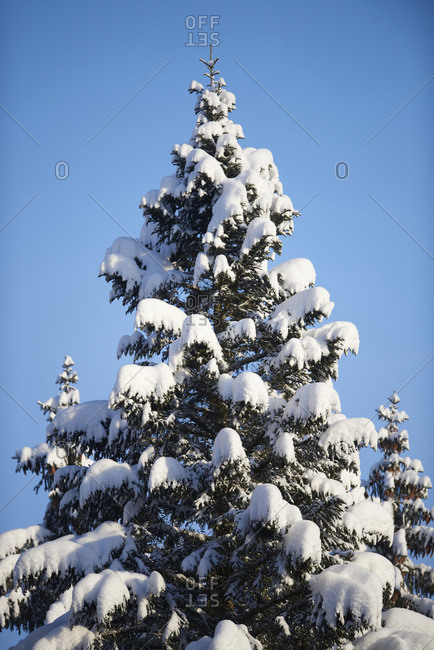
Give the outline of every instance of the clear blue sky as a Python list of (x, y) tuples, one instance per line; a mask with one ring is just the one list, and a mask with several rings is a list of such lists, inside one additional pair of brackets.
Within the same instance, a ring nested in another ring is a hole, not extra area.
[[(208, 48), (184, 45), (199, 40), (199, 31), (210, 31), (209, 24), (188, 34), (186, 16), (218, 16), (220, 70), (237, 99), (236, 120), (244, 126), (245, 145), (271, 149), (287, 194), (298, 209), (314, 196), (296, 223), (294, 235), (284, 243), (283, 258), (309, 257), (317, 269), (317, 284), (328, 288), (336, 306), (331, 318), (356, 322), (362, 339), (359, 356), (341, 360), (338, 390), (346, 416), (371, 416), (376, 406), (410, 379), (432, 357), (432, 259), (422, 247), (433, 254), (432, 125), (434, 78), (365, 146), (366, 142), (433, 76), (432, 36), (434, 4), (419, 0), (270, 2), (146, 2), (131, 1), (26, 2), (9, 0), (1, 3), (1, 58), (3, 65), (0, 118), (2, 187), (0, 228), (32, 197), (31, 202), (0, 231), (2, 312), (0, 399), (2, 418), (0, 467), (2, 504), (29, 480), (14, 473), (14, 448), (44, 440), (44, 422), (36, 403), (56, 393), (54, 381), (66, 353), (76, 361), (82, 400), (107, 398), (119, 364), (114, 353), (120, 336), (133, 330), (132, 317), (125, 316), (120, 305), (108, 303), (108, 285), (96, 275), (106, 247), (124, 231), (88, 197), (91, 193), (133, 236), (139, 235), (142, 219), (138, 204), (141, 196), (172, 171), (170, 156), (172, 144), (187, 141), (194, 125), (193, 98), (186, 92), (191, 79), (203, 80), (199, 57), (208, 57)], [(432, 474), (432, 361), (401, 391), (402, 405), (410, 415), (411, 456), (421, 458)], [(47, 496), (33, 494), (31, 482), (0, 513), (0, 531), (41, 522)], [(170, 62), (90, 143), (85, 144), (170, 58)], [(66, 160), (70, 174), (64, 181), (55, 177), (55, 164)], [(338, 180), (334, 171), (339, 161), (348, 163), (349, 176)], [(5, 393), (6, 389), (37, 421), (39, 425)], [(38, 141), (39, 145), (5, 112), (4, 108)], [(0, 647), (7, 647), (11, 636), (1, 635)], [(263, 89), (237, 64), (236, 60), (262, 85)], [(288, 114), (309, 131), (311, 138)], [(370, 194), (391, 214), (383, 211)]]

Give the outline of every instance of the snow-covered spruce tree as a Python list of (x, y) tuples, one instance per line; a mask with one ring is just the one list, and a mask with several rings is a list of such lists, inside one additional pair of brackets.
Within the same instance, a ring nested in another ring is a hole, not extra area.
[[(35, 488), (37, 492), (43, 483), (48, 490), (52, 483), (55, 470), (68, 464), (74, 458), (68, 458), (67, 450), (45, 442), (34, 447), (25, 446), (21, 449), (17, 449), (14, 457), (17, 461), (16, 472), (33, 472), (42, 476), (40, 481)], [(80, 402), (79, 392), (75, 385), (79, 382), (77, 373), (73, 368), (74, 362), (70, 356), (65, 356), (61, 372), (58, 376), (55, 383), (59, 385), (58, 393), (44, 402), (38, 401), (40, 407), (50, 423), (56, 414), (65, 409)]]
[(56, 414), (63, 409), (80, 402), (79, 392), (75, 385), (78, 381), (78, 377), (77, 372), (73, 369), (74, 363), (71, 357), (66, 355), (62, 367), (62, 371), (58, 376), (55, 383), (59, 385), (59, 391), (57, 395), (47, 400), (43, 403), (39, 401), (38, 403), (42, 411), (46, 414), (49, 421), (53, 420)]
[(341, 354), (358, 350), (358, 332), (352, 323), (338, 322), (314, 326), (333, 311), (328, 291), (315, 285), (315, 270), (307, 259), (293, 259), (268, 269), (268, 263), (281, 249), (281, 237), (292, 233), (293, 205), (283, 191), (270, 151), (239, 146), (243, 129), (228, 118), (236, 105), (212, 59), (206, 63), (208, 87), (193, 81), (189, 91), (196, 94), (196, 125), (189, 143), (173, 146), (174, 173), (141, 200), (145, 221), (139, 238), (118, 238), (107, 251), (100, 272), (112, 286), (110, 300), (121, 299), (128, 312), (135, 312), (135, 332), (120, 339), (118, 355), (131, 355), (134, 361), (120, 368), (109, 399), (75, 405), (57, 414), (48, 427), (48, 442), (94, 460), (88, 468), (73, 462), (56, 471), (49, 497), (60, 527), (22, 529), (0, 535), (1, 573), (5, 595), (0, 599), (0, 623), (34, 630), (20, 648), (186, 648), (197, 650), (224, 648), (328, 648), (381, 626), (381, 611), (391, 601), (395, 579), (393, 564), (374, 549), (377, 544), (390, 551), (393, 541), (393, 520), (388, 508), (365, 498), (360, 482), (358, 452), (361, 445), (376, 445), (376, 429), (368, 418), (344, 418), (334, 386)]
[(369, 479), (369, 489), (371, 494), (388, 504), (393, 514), (394, 524), (394, 542), (389, 558), (399, 570), (398, 577), (396, 599), (397, 603), (423, 613), (434, 615), (434, 606), (430, 598), (434, 590), (434, 572), (432, 567), (422, 564), (415, 564), (411, 558), (419, 560), (432, 555), (434, 551), (434, 528), (429, 525), (433, 518), (433, 513), (424, 503), (432, 486), (430, 478), (420, 474), (424, 471), (421, 461), (402, 454), (409, 449), (409, 439), (407, 430), (398, 427), (409, 418), (405, 411), (398, 411), (399, 397), (395, 391), (388, 399), (390, 405), (380, 405), (377, 411), (379, 419), (387, 424), (378, 432), (378, 444), (383, 453), (381, 460), (372, 466)]

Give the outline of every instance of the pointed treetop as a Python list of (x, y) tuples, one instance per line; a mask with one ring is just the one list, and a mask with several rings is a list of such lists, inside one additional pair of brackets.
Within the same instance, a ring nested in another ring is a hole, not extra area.
[(209, 86), (214, 88), (214, 76), (219, 75), (220, 71), (214, 69), (215, 65), (219, 59), (219, 56), (215, 59), (212, 58), (212, 43), (210, 46), (210, 61), (205, 61), (204, 59), (200, 59), (201, 62), (204, 63), (208, 70), (204, 75), (209, 78)]
[(400, 401), (400, 399), (398, 395), (394, 390), (392, 394), (388, 399), (394, 405), (399, 403)]
[(66, 367), (69, 367), (74, 365), (74, 362), (70, 356), (66, 355), (65, 358), (63, 365)]

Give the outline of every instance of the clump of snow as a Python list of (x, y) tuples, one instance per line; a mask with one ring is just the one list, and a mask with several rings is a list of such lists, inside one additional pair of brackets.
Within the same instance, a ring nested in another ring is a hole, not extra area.
[(17, 561), (21, 554), (11, 554), (0, 560), (0, 588), (7, 592), (7, 582), (12, 575), (15, 565)]
[[(374, 502), (368, 499), (364, 499), (347, 508), (347, 512), (355, 516), (361, 525), (363, 536), (368, 544), (372, 545), (376, 545), (380, 539), (385, 539), (393, 544), (394, 528), (393, 518), (386, 508), (379, 503)], [(348, 525), (348, 518), (345, 523)]]
[(168, 623), (165, 628), (162, 639), (162, 641), (165, 645), (172, 637), (178, 637), (179, 633), (182, 626), (183, 620), (177, 613), (175, 610), (172, 613)]
[(384, 612), (382, 616), (384, 627), (389, 628), (394, 628), (397, 630), (403, 630), (428, 635), (434, 638), (434, 620), (422, 614), (403, 608), (396, 607)]
[(146, 614), (148, 607), (148, 599), (152, 596), (159, 596), (165, 589), (165, 581), (159, 572), (152, 572), (150, 576), (123, 571), (118, 571), (107, 569), (99, 573), (90, 573), (76, 584), (73, 591), (71, 609), (71, 617), (82, 610), (89, 603), (95, 602), (98, 622), (102, 622), (118, 607), (125, 606), (131, 599), (132, 594), (138, 602), (138, 621), (142, 620)]
[(250, 318), (246, 318), (239, 321), (233, 321), (229, 323), (226, 329), (220, 336), (226, 339), (232, 340), (232, 341), (238, 338), (245, 339), (256, 340), (256, 328), (253, 319)]
[(238, 625), (229, 620), (222, 620), (217, 624), (213, 638), (206, 636), (196, 641), (192, 642), (187, 645), (186, 650), (228, 650), (232, 649), (241, 650), (250, 650), (255, 647), (258, 650), (262, 650), (262, 645), (249, 634), (245, 625)]
[(169, 364), (175, 370), (183, 364), (185, 354), (185, 350), (187, 350), (196, 344), (204, 344), (209, 350), (216, 360), (221, 362), (223, 359), (223, 354), (222, 350), (212, 326), (207, 317), (201, 314), (190, 314), (184, 321), (182, 328), (181, 336), (172, 343), (169, 348)]
[(432, 643), (432, 636), (418, 633), (419, 632), (390, 629), (386, 628), (368, 633), (362, 637), (355, 640), (352, 647), (356, 650), (407, 650), (411, 648), (411, 650), (429, 650)]
[(378, 413), (381, 418), (397, 424), (402, 422), (408, 420), (409, 418), (405, 411), (399, 411), (393, 407), (392, 408), (382, 405), (380, 405), (377, 410)]
[(72, 586), (60, 595), (59, 600), (52, 604), (48, 610), (46, 616), (46, 623), (48, 624), (53, 622), (61, 616), (70, 611), (72, 600), (73, 586)]
[(214, 441), (212, 455), (212, 466), (217, 467), (223, 463), (228, 461), (245, 460), (246, 456), (240, 436), (234, 429), (226, 427), (220, 430)]
[(326, 420), (332, 412), (340, 412), (341, 406), (338, 394), (330, 384), (321, 382), (309, 384), (300, 387), (289, 401), (284, 412), (284, 417), (288, 419), (292, 419), (296, 421), (306, 421), (310, 419), (321, 419)]
[(321, 544), (320, 529), (314, 522), (307, 520), (301, 520), (294, 523), (283, 537), (283, 545), (286, 555), (290, 556), (293, 564), (303, 563), (310, 560), (315, 565), (319, 565), (321, 561)]
[(182, 326), (184, 321), (187, 316), (182, 310), (161, 300), (153, 298), (149, 298), (140, 301), (137, 307), (135, 319), (135, 329), (142, 329), (150, 326), (156, 330), (164, 329), (173, 331), (178, 334), (181, 332)]
[[(151, 297), (154, 291), (169, 281), (178, 281), (183, 277), (181, 273), (175, 270), (169, 259), (169, 255), (164, 255), (155, 250), (151, 250), (152, 242), (148, 242), (149, 248), (142, 241), (128, 237), (122, 237), (115, 240), (107, 250), (99, 271), (99, 275), (108, 277), (117, 276), (125, 283), (127, 292), (131, 292), (138, 286), (139, 298), (146, 298)], [(153, 201), (149, 192), (145, 200)], [(171, 251), (163, 251), (169, 253)]]
[(383, 589), (389, 588), (393, 592), (395, 585), (395, 569), (392, 563), (386, 558), (378, 553), (370, 552), (359, 552), (354, 554), (350, 563), (367, 568), (380, 579)]
[(287, 462), (295, 461), (295, 451), (294, 446), (293, 437), (290, 433), (283, 431), (278, 436), (273, 446), (275, 452), (277, 456), (284, 457)]
[(342, 496), (346, 495), (346, 491), (345, 487), (342, 482), (332, 479), (328, 478), (324, 473), (316, 473), (312, 478), (310, 484), (312, 491), (317, 493), (323, 496)]
[(284, 500), (278, 487), (272, 484), (261, 484), (256, 487), (251, 496), (250, 503), (247, 509), (240, 514), (238, 521), (238, 526), (241, 531), (246, 531), (248, 526), (257, 522), (264, 524), (271, 524), (283, 533), (296, 522), (302, 519), (300, 511), (298, 507), (291, 504)]
[(80, 506), (83, 506), (97, 491), (117, 490), (123, 485), (130, 487), (134, 480), (136, 472), (126, 463), (118, 463), (110, 459), (106, 458), (95, 462), (90, 466), (80, 486), (79, 493)]
[(155, 453), (155, 449), (153, 445), (150, 445), (143, 451), (139, 459), (138, 464), (138, 469), (141, 469), (147, 465), (148, 465)]
[(334, 448), (336, 452), (344, 452), (349, 453), (354, 450), (363, 446), (370, 446), (376, 450), (377, 444), (377, 433), (373, 421), (367, 418), (361, 417), (359, 418), (351, 418), (345, 419), (332, 423), (324, 433), (319, 437), (319, 443), (326, 451), (330, 447)]
[(196, 258), (194, 270), (194, 277), (193, 282), (194, 286), (197, 286), (199, 280), (210, 268), (210, 263), (207, 255), (203, 252), (199, 252)]
[(70, 436), (76, 433), (85, 434), (87, 440), (102, 441), (106, 435), (106, 431), (103, 424), (110, 421), (115, 413), (109, 410), (107, 400), (95, 400), (72, 406), (56, 414), (53, 420), (47, 425), (47, 434), (50, 435), (57, 433), (61, 436)]
[(330, 295), (328, 291), (321, 287), (315, 287), (300, 292), (292, 296), (277, 306), (270, 316), (268, 322), (274, 331), (278, 332), (285, 340), (291, 328), (303, 326), (308, 319), (314, 316), (320, 320), (323, 317), (329, 317), (334, 306), (334, 303), (330, 301)]
[(10, 555), (13, 555), (25, 548), (36, 546), (50, 539), (54, 535), (51, 531), (41, 525), (35, 525), (25, 528), (13, 529), (0, 534), (0, 559)]
[(72, 647), (75, 650), (90, 650), (93, 644), (96, 639), (96, 635), (85, 627), (80, 625), (69, 627), (68, 622), (69, 613), (66, 613), (51, 623), (38, 628), (24, 639), (16, 645), (12, 647), (16, 650), (70, 650)]
[(317, 328), (307, 330), (306, 334), (321, 343), (324, 348), (328, 348), (327, 343), (334, 343), (336, 349), (346, 354), (350, 352), (357, 354), (359, 350), (359, 334), (357, 328), (353, 323), (346, 321), (338, 321), (329, 323)]
[(218, 388), (220, 394), (225, 401), (230, 400), (247, 404), (253, 407), (262, 410), (267, 410), (269, 403), (269, 397), (266, 385), (259, 375), (253, 372), (246, 371), (233, 378), (228, 374), (223, 374), (219, 377)]
[(188, 481), (188, 475), (186, 470), (182, 464), (174, 458), (161, 456), (154, 463), (151, 469), (148, 481), (148, 487), (150, 491), (152, 491), (163, 487), (179, 485)]
[(77, 573), (88, 573), (101, 568), (111, 559), (113, 553), (124, 545), (125, 533), (123, 526), (114, 522), (104, 522), (92, 531), (81, 536), (68, 535), (42, 544), (23, 553), (16, 563), (14, 571), (14, 581), (16, 585), (31, 575), (37, 575), (44, 570), (46, 578), (73, 570)]
[(393, 550), (396, 556), (406, 557), (408, 553), (407, 540), (406, 542), (405, 529), (403, 528), (395, 532), (394, 536), (393, 545)]
[(235, 274), (231, 269), (228, 261), (226, 256), (222, 254), (218, 254), (215, 259), (213, 269), (213, 273), (215, 278), (222, 274), (226, 274), (231, 280), (235, 280)]
[(276, 233), (276, 225), (267, 217), (256, 217), (249, 223), (243, 244), (241, 250), (241, 254), (245, 255), (249, 253), (251, 248), (263, 239), (267, 237), (275, 237)]
[(26, 446), (16, 450), (15, 456), (18, 460), (18, 468), (29, 468), (34, 471), (42, 459), (45, 459), (51, 448), (47, 443), (41, 443), (33, 447)]
[(306, 290), (315, 284), (316, 276), (315, 270), (313, 265), (308, 259), (302, 258), (295, 258), (281, 263), (273, 267), (269, 272), (269, 280), (277, 294), (280, 285), (285, 292), (291, 295)]
[(374, 629), (381, 627), (382, 594), (382, 584), (378, 577), (362, 566), (344, 564), (336, 566), (329, 567), (319, 574), (312, 577), (310, 583), (315, 605), (315, 610), (317, 614), (317, 623), (320, 627), (324, 621), (331, 627), (336, 627), (337, 622), (344, 624), (347, 617), (351, 617), (357, 626), (363, 624)]
[(121, 399), (126, 395), (131, 398), (138, 397), (145, 403), (151, 397), (162, 401), (175, 385), (175, 381), (171, 370), (167, 364), (160, 363), (154, 366), (142, 366), (134, 364), (128, 364), (123, 366), (119, 369), (114, 387), (110, 395), (109, 402), (111, 408)]

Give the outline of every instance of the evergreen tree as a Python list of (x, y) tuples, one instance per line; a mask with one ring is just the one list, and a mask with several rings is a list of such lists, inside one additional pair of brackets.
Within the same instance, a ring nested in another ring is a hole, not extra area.
[(376, 444), (376, 429), (368, 418), (345, 418), (334, 385), (341, 355), (358, 349), (358, 332), (350, 322), (332, 322), (316, 327), (334, 308), (327, 290), (315, 286), (315, 270), (307, 259), (293, 259), (268, 269), (268, 263), (281, 249), (281, 236), (291, 234), (296, 211), (283, 191), (270, 151), (239, 146), (243, 130), (228, 117), (235, 108), (235, 98), (218, 74), (212, 55), (206, 65), (207, 88), (194, 81), (189, 90), (196, 95), (196, 124), (189, 143), (173, 146), (174, 175), (164, 177), (158, 190), (149, 191), (141, 202), (145, 221), (139, 238), (118, 238), (107, 251), (99, 272), (112, 285), (110, 300), (119, 299), (135, 317), (135, 332), (120, 340), (118, 354), (134, 358), (120, 369), (109, 399), (75, 405), (56, 414), (47, 429), (49, 443), (92, 458), (89, 468), (73, 461), (56, 471), (49, 496), (58, 524), (3, 533), (0, 537), (0, 574), (4, 576), (4, 595), (0, 600), (0, 624), (35, 630), (20, 647), (42, 647), (107, 648), (331, 648), (381, 626), (381, 611), (391, 603), (395, 577), (393, 565), (374, 548), (390, 551), (393, 541), (393, 519), (387, 507), (366, 497), (360, 483), (359, 448)]
[(78, 381), (78, 376), (75, 370), (73, 370), (74, 362), (70, 356), (66, 356), (62, 365), (62, 371), (58, 376), (55, 383), (59, 385), (59, 391), (57, 395), (43, 402), (37, 401), (41, 409), (47, 416), (48, 421), (53, 420), (56, 414), (63, 409), (80, 402), (79, 392), (75, 385)]
[[(34, 447), (26, 446), (21, 449), (17, 449), (14, 457), (17, 461), (16, 472), (25, 472), (29, 471), (42, 475), (40, 482), (35, 486), (37, 492), (43, 483), (48, 490), (52, 483), (52, 478), (56, 470), (68, 464), (68, 454), (66, 448), (44, 442)], [(55, 383), (59, 385), (58, 393), (44, 402), (38, 401), (40, 407), (50, 423), (56, 414), (65, 409), (80, 402), (79, 390), (74, 386), (78, 381), (78, 374), (73, 370), (74, 362), (70, 356), (65, 356), (61, 372), (58, 376)]]
[(424, 564), (415, 564), (411, 558), (421, 559), (432, 555), (434, 551), (434, 528), (429, 525), (433, 518), (433, 511), (427, 508), (424, 503), (432, 486), (430, 478), (420, 474), (424, 471), (421, 461), (402, 454), (409, 449), (409, 439), (407, 430), (398, 427), (409, 418), (405, 411), (398, 411), (399, 397), (395, 391), (388, 399), (389, 405), (380, 405), (377, 411), (379, 419), (388, 424), (379, 430), (378, 443), (383, 453), (382, 459), (371, 467), (369, 482), (370, 493), (388, 504), (393, 514), (394, 524), (394, 541), (389, 558), (399, 570), (397, 584), (396, 603), (426, 613), (432, 612), (432, 602), (428, 600), (433, 593), (434, 573), (432, 568)]

